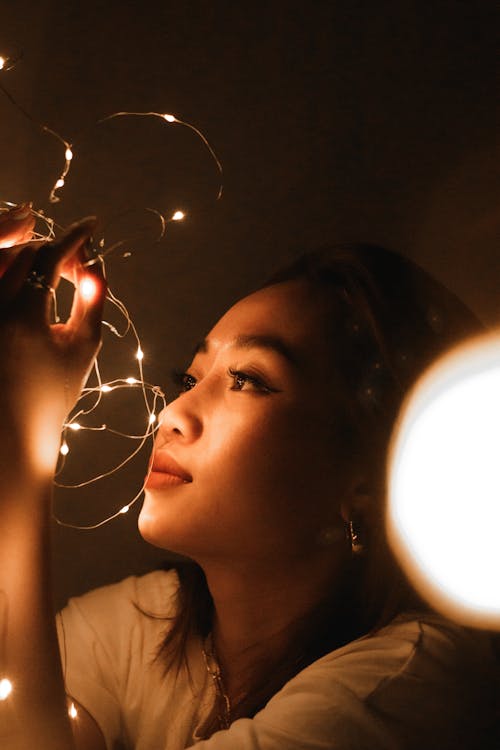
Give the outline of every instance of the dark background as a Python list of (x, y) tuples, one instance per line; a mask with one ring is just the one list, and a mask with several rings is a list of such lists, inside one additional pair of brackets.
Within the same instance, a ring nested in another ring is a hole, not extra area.
[[(363, 240), (385, 244), (417, 260), (463, 297), (488, 324), (500, 323), (498, 228), (497, 138), (494, 2), (376, 2), (353, 0), (306, 2), (106, 2), (4, 2), (0, 10), (0, 54), (24, 52), (14, 69), (0, 73), (2, 83), (37, 122), (47, 125), (75, 144), (75, 160), (60, 204), (50, 206), (47, 196), (62, 167), (64, 148), (36, 126), (0, 92), (0, 200), (31, 200), (62, 224), (87, 213), (97, 213), (105, 224), (133, 237), (131, 227), (150, 223), (139, 239), (129, 241), (132, 257), (109, 256), (108, 271), (111, 288), (126, 304), (141, 334), (147, 379), (166, 388), (170, 369), (183, 364), (194, 344), (230, 304), (262, 280), (275, 266), (305, 248), (332, 241)], [(55, 553), (58, 603), (72, 593), (146, 569), (165, 557), (165, 553), (148, 547), (138, 537), (133, 511), (95, 532), (55, 529)], [(148, 451), (127, 470), (86, 489), (55, 494), (59, 517), (78, 523), (95, 522), (130, 501), (142, 483)], [(210, 157), (192, 131), (155, 120), (121, 120), (97, 126), (97, 119), (120, 110), (170, 112), (202, 129), (224, 164), (224, 196), (217, 202), (218, 174)], [(69, 477), (79, 481), (102, 469), (101, 457), (109, 448), (95, 432), (90, 442), (78, 434), (72, 444)], [(117, 344), (107, 335), (101, 359), (105, 377), (133, 375), (133, 343)], [(168, 224), (165, 239), (154, 245), (147, 239), (156, 228), (144, 206), (171, 213), (181, 207), (190, 215), (182, 224)], [(101, 418), (110, 423), (132, 413), (131, 393)]]

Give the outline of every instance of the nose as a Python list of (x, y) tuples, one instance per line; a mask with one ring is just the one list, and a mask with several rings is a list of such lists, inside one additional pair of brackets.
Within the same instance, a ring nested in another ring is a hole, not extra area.
[(169, 403), (161, 412), (159, 418), (159, 433), (163, 439), (169, 441), (173, 439), (180, 440), (187, 443), (194, 441), (202, 434), (202, 421), (196, 406), (195, 399), (192, 398), (191, 392), (187, 392), (182, 394), (174, 400)]

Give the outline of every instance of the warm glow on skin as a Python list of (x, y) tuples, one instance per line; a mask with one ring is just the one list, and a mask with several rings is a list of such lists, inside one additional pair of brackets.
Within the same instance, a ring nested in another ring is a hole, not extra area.
[(0, 701), (6, 700), (12, 692), (12, 684), (10, 680), (6, 678), (0, 679)]
[(41, 476), (48, 476), (53, 472), (55, 461), (60, 447), (58, 440), (47, 426), (53, 422), (54, 416), (49, 406), (45, 409), (40, 409), (31, 415), (29, 451), (33, 459), (35, 471)]
[(435, 608), (464, 623), (500, 629), (500, 590), (498, 586), (498, 572), (500, 568), (500, 547), (497, 542), (500, 531), (500, 473), (498, 455), (500, 440), (500, 334), (473, 341), (443, 358), (421, 380), (405, 407), (392, 443), (389, 479), (388, 533), (392, 546), (405, 570), (420, 592)]
[(79, 289), (80, 293), (85, 300), (90, 302), (95, 297), (97, 290), (96, 283), (91, 277), (86, 277), (80, 281), (79, 285)]
[[(344, 528), (339, 506), (331, 498), (340, 498), (346, 477), (336, 464), (335, 441), (331, 426), (331, 414), (336, 404), (336, 391), (331, 386), (334, 373), (324, 374), (325, 345), (324, 312), (321, 305), (312, 304), (309, 288), (293, 282), (263, 289), (245, 298), (230, 309), (207, 336), (208, 344), (199, 348), (187, 374), (196, 384), (169, 404), (161, 413), (155, 448), (160, 466), (149, 475), (140, 522), (140, 531), (149, 542), (195, 558), (201, 564), (207, 557), (229, 564), (251, 561), (254, 570), (260, 565), (277, 565), (308, 553), (316, 562), (316, 556), (333, 555), (332, 569), (348, 550), (341, 544), (328, 550), (318, 545), (318, 535), (325, 526)], [(189, 482), (177, 481), (161, 470), (161, 454), (171, 456), (193, 479)], [(231, 375), (234, 369), (247, 375)]]

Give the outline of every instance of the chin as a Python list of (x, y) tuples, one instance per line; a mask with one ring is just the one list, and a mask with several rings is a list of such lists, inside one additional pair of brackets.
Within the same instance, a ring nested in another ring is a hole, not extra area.
[(162, 542), (157, 515), (154, 510), (154, 504), (149, 499), (146, 491), (145, 499), (138, 518), (138, 528), (139, 532), (145, 541), (153, 545), (161, 548), (165, 548), (165, 546)]
[(182, 527), (176, 527), (175, 522), (175, 516), (179, 517), (178, 513), (174, 515), (167, 512), (167, 507), (163, 505), (158, 506), (154, 499), (149, 497), (146, 490), (143, 505), (138, 518), (138, 530), (143, 539), (148, 543), (156, 547), (178, 554), (185, 555), (184, 546), (190, 545), (182, 545), (180, 537), (186, 536), (186, 529)]

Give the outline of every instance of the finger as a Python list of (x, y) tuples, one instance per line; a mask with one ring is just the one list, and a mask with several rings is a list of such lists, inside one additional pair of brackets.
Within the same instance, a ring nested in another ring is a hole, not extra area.
[(19, 249), (15, 258), (0, 279), (0, 309), (3, 309), (12, 302), (26, 282), (26, 279), (32, 267), (34, 257), (37, 249), (31, 245)]
[[(7, 248), (0, 248), (0, 278), (12, 264), (19, 254), (26, 246), (21, 244), (20, 244)], [(29, 241), (29, 247), (32, 251), (34, 257), (36, 250), (42, 245), (42, 241)]]
[(31, 203), (22, 203), (0, 214), (0, 248), (8, 248), (29, 241), (31, 238), (37, 218), (33, 215)]
[(86, 268), (80, 267), (77, 273), (72, 309), (67, 325), (73, 329), (75, 339), (89, 339), (95, 343), (100, 342), (102, 317), (107, 287), (100, 262)]
[(90, 217), (72, 225), (63, 237), (55, 242), (43, 244), (38, 251), (28, 279), (28, 283), (23, 286), (18, 297), (20, 307), (23, 311), (23, 316), (26, 321), (34, 325), (50, 323), (52, 310), (52, 294), (59, 280), (61, 270), (80, 249), (95, 228), (96, 220)]
[(51, 243), (47, 243), (41, 247), (38, 253), (35, 265), (36, 271), (44, 276), (47, 282), (51, 286), (57, 286), (62, 268), (71, 261), (72, 258), (76, 256), (84, 243), (92, 234), (95, 229), (96, 223), (95, 217), (88, 217), (73, 224), (69, 228), (61, 238)]

